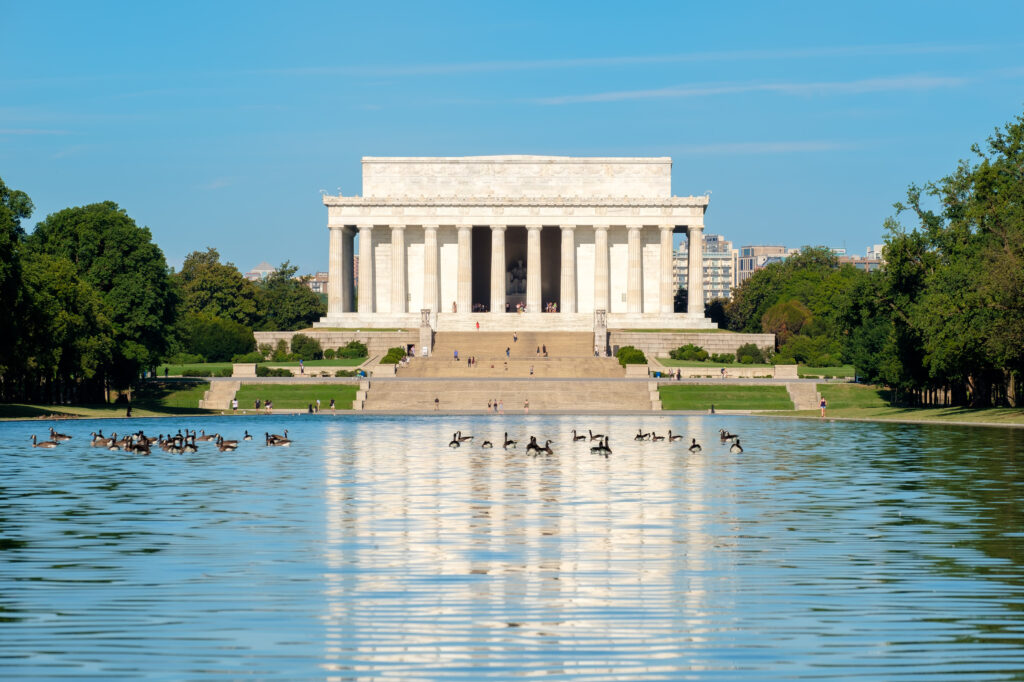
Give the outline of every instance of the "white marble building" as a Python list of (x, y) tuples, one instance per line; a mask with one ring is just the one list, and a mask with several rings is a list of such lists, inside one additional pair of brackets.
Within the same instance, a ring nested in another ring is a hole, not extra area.
[[(674, 314), (673, 232), (689, 234), (691, 270), (700, 272), (707, 196), (671, 196), (671, 158), (586, 158), (531, 156), (489, 156), (485, 157), (365, 157), (363, 161), (363, 196), (324, 196), (330, 234), (330, 282), (328, 288), (328, 314), (316, 326), (356, 328), (419, 327), (425, 309), (434, 330), (486, 329), (491, 330), (535, 329), (592, 330), (597, 323), (612, 328), (708, 329), (716, 326), (703, 316), (703, 293), (699, 286), (689, 290), (692, 314)], [(357, 234), (360, 254), (359, 290), (356, 296), (351, 263)]]

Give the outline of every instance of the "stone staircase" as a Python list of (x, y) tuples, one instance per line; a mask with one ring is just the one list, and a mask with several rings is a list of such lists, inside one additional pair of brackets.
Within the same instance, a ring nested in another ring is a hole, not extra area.
[[(431, 357), (414, 359), (397, 373), (402, 378), (537, 378), (616, 378), (625, 376), (624, 368), (613, 358), (600, 358), (593, 355), (593, 335), (586, 333), (558, 332), (525, 332), (518, 335), (518, 341), (513, 341), (511, 333), (465, 332), (437, 332)], [(476, 358), (476, 364), (470, 368), (467, 359), (471, 356)], [(546, 347), (548, 357), (537, 350)], [(456, 349), (460, 360), (453, 359)]]
[(210, 386), (199, 403), (199, 409), (223, 410), (231, 408), (231, 402), (241, 385), (241, 381), (213, 381)]
[(439, 398), (439, 408), (443, 411), (473, 411), (486, 412), (488, 400), (502, 400), (506, 413), (523, 413), (524, 401), (528, 399), (531, 411), (565, 410), (570, 411), (624, 411), (653, 409), (650, 382), (594, 379), (579, 381), (533, 379), (487, 380), (482, 381), (443, 379), (421, 379), (412, 381), (398, 380), (372, 380), (361, 409), (368, 411), (433, 412), (435, 397)]
[(794, 405), (794, 410), (811, 410), (818, 409), (821, 397), (819, 392), (817, 391), (816, 384), (811, 382), (802, 382), (798, 383), (786, 383), (787, 391)]

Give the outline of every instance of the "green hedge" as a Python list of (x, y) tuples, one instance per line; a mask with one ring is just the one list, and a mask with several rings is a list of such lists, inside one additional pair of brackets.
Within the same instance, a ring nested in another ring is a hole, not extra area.
[(292, 377), (293, 375), (287, 368), (271, 368), (260, 365), (256, 366), (256, 375), (259, 377)]
[(232, 368), (207, 369), (201, 368), (193, 368), (182, 372), (182, 377), (230, 377), (234, 374)]
[(394, 347), (389, 349), (380, 362), (380, 364), (398, 364), (406, 354), (405, 348), (401, 347)]
[(629, 364), (646, 364), (647, 360), (643, 351), (632, 346), (621, 346), (615, 355), (622, 366)]

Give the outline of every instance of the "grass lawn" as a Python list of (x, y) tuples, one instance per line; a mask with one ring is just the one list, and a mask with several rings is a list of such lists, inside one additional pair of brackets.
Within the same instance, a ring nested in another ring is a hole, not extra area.
[[(177, 415), (182, 414), (204, 414), (209, 411), (198, 409), (198, 403), (209, 386), (207, 382), (199, 380), (193, 381), (149, 381), (134, 394), (132, 404), (132, 415), (136, 417)], [(0, 404), (0, 419), (16, 419), (58, 417), (106, 418), (126, 416), (126, 406), (122, 404), (44, 405), (16, 404)]]
[(302, 385), (279, 384), (243, 384), (236, 395), (240, 409), (252, 409), (257, 398), (262, 401), (271, 400), (274, 408), (297, 409), (305, 409), (319, 398), (321, 402), (321, 410), (327, 409), (331, 399), (335, 399), (337, 409), (350, 409), (358, 389), (357, 385), (326, 384)]
[[(307, 367), (313, 367), (330, 366), (343, 367), (356, 366), (360, 365), (366, 361), (368, 357), (360, 358), (340, 358), (332, 360), (327, 359), (306, 361), (302, 364)], [(277, 362), (269, 361), (258, 364), (265, 366), (288, 367), (299, 367), (299, 361), (289, 361)]]
[[(185, 371), (204, 370), (230, 370), (234, 365), (230, 362), (212, 363), (172, 364), (157, 366), (157, 377), (163, 377), (166, 368), (169, 376), (181, 376)], [(367, 358), (343, 358), (332, 360), (318, 360), (306, 361), (304, 365), (310, 367), (328, 366), (343, 367), (357, 366), (365, 362)], [(271, 361), (258, 363), (263, 366), (298, 367), (299, 361), (288, 361), (276, 362)]]
[(747, 386), (725, 385), (719, 386), (684, 385), (680, 386), (660, 386), (659, 391), (663, 410), (708, 410), (712, 404), (717, 409), (748, 410), (793, 410), (793, 404), (784, 386)]

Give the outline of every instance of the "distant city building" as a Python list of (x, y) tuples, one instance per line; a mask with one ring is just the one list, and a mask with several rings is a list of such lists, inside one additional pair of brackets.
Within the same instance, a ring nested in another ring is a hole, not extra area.
[(328, 272), (318, 272), (306, 279), (305, 283), (308, 288), (315, 293), (320, 294), (326, 294), (328, 285)]
[(264, 261), (257, 266), (244, 274), (245, 278), (251, 281), (259, 281), (264, 279), (276, 271), (276, 267), (271, 266), (268, 262)]
[[(730, 298), (735, 281), (737, 251), (732, 248), (732, 243), (721, 235), (713, 234), (703, 234), (703, 261), (702, 265), (704, 300), (706, 304), (714, 298)], [(683, 241), (679, 250), (674, 253), (673, 268), (676, 287), (688, 288), (688, 253), (687, 242)]]
[(879, 269), (883, 263), (880, 259), (874, 258), (862, 257), (857, 255), (845, 256), (845, 255), (838, 258), (840, 265), (849, 265), (867, 271), (871, 271)]
[(867, 247), (866, 254), (866, 258), (881, 261), (883, 260), (882, 253), (885, 244), (874, 244)]
[(740, 285), (756, 271), (761, 269), (770, 263), (783, 261), (789, 256), (799, 252), (799, 249), (791, 249), (784, 246), (768, 245), (748, 245), (740, 248), (738, 253), (735, 282), (736, 287)]

